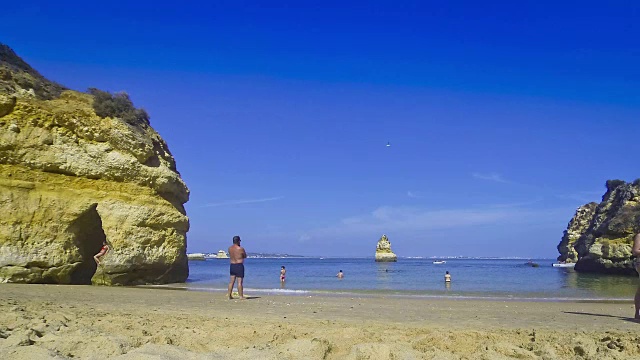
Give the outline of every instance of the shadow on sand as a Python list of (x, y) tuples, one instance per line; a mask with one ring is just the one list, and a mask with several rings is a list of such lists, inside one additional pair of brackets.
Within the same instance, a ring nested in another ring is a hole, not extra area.
[[(256, 296), (246, 296), (245, 295), (244, 300), (248, 300), (259, 299), (262, 297)], [(232, 297), (234, 298), (229, 300), (243, 300), (238, 297)]]
[(601, 314), (582, 312), (565, 311), (563, 312), (567, 314), (582, 315), (600, 317), (605, 317), (616, 318), (623, 321), (631, 322), (636, 323), (640, 323), (640, 319), (637, 319), (628, 317), (624, 317), (607, 314)]

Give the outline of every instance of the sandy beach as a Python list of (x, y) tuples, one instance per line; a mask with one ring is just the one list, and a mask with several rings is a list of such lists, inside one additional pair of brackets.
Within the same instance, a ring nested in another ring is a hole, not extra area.
[(287, 359), (640, 359), (640, 325), (629, 318), (633, 311), (633, 303), (533, 302), (435, 299), (418, 299), (385, 297), (280, 296), (260, 294), (247, 300), (227, 300), (224, 293), (139, 288), (83, 286), (0, 284), (0, 359), (9, 359)]

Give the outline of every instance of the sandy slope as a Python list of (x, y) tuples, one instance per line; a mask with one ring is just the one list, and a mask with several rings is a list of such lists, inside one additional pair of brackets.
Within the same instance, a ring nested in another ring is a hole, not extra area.
[(245, 301), (224, 299), (224, 294), (170, 290), (112, 287), (0, 284), (0, 359), (64, 359), (68, 358), (99, 359), (109, 358), (122, 359), (509, 359), (640, 359), (640, 325), (627, 317), (633, 312), (633, 304), (468, 301), (454, 300), (422, 300), (382, 297), (357, 298), (306, 296), (277, 296), (263, 295)]

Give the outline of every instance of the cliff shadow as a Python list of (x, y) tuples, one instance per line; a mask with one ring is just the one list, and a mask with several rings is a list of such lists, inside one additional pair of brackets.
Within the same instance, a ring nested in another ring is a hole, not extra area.
[(79, 216), (69, 229), (75, 236), (74, 244), (77, 248), (81, 256), (80, 266), (79, 264), (71, 275), (71, 284), (75, 284), (90, 285), (92, 277), (96, 273), (97, 267), (93, 256), (99, 252), (102, 246), (103, 241), (106, 241), (106, 236), (102, 227), (102, 222), (97, 210), (97, 204), (93, 204), (90, 208)]

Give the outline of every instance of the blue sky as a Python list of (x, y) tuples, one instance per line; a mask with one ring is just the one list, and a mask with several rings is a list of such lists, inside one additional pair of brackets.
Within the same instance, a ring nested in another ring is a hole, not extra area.
[(228, 246), (233, 235), (242, 235), (247, 251), (332, 256), (373, 256), (377, 239), (385, 232), (399, 256), (439, 256), (443, 255), (557, 257), (555, 247), (577, 206), (601, 199), (606, 179), (634, 180), (639, 177), (640, 120), (640, 5), (633, 1), (594, 2), (431, 1), (303, 2), (258, 2), (234, 1), (166, 3), (146, 1), (74, 2), (23, 1), (4, 4), (0, 17), (0, 40), (14, 48), (25, 60), (49, 78), (80, 91), (92, 86), (111, 91), (127, 90), (136, 104), (150, 112), (152, 126), (166, 139), (192, 195), (186, 206), (191, 223), (187, 250), (213, 252)]

